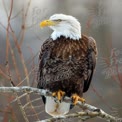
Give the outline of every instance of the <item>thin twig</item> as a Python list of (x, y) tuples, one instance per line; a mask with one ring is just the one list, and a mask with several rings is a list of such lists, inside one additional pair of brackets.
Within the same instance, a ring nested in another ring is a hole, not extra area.
[[(8, 43), (9, 39), (9, 35), (10, 21), (11, 17), (13, 8), (13, 0), (11, 0), (11, 4), (10, 11), (8, 18), (8, 25), (6, 31), (6, 62), (8, 62), (8, 54), (9, 48)], [(5, 10), (6, 10), (6, 9), (5, 8)]]

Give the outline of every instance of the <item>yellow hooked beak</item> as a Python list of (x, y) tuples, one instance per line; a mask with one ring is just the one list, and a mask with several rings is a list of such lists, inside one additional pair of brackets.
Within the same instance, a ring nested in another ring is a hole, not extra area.
[(54, 26), (56, 23), (53, 21), (49, 20), (45, 20), (41, 22), (40, 21), (40, 26), (41, 28), (49, 26)]

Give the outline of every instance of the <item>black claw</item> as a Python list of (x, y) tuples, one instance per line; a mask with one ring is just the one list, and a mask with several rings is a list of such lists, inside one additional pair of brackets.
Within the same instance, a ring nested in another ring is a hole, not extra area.
[(70, 106), (70, 108), (71, 110), (74, 106), (72, 103)]
[(100, 112), (100, 109), (95, 109), (94, 112)]
[(87, 102), (85, 101), (81, 103), (85, 104)]
[(58, 101), (61, 103), (61, 100)]

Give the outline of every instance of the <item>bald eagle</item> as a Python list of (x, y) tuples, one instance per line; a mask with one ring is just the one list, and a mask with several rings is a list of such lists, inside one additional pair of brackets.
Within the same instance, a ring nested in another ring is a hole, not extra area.
[[(45, 41), (41, 47), (41, 51), (39, 56), (39, 60), (38, 81), (38, 88), (50, 90), (52, 93), (52, 97), (46, 96), (42, 96), (43, 101), (45, 105), (45, 111), (50, 115), (55, 117), (62, 116), (67, 113), (68, 113), (72, 106), (76, 105), (78, 101), (85, 102), (85, 100), (83, 97), (83, 93), (87, 91), (89, 88), (91, 82), (95, 67), (96, 63), (97, 50), (95, 41), (92, 37), (88, 37), (82, 34), (81, 33), (81, 26), (78, 20), (74, 17), (69, 15), (59, 14), (54, 14), (48, 19), (50, 20), (45, 20), (40, 23), (41, 28), (46, 27), (50, 27), (53, 31), (53, 32), (49, 38)], [(67, 103), (62, 101), (65, 96), (71, 97), (72, 101), (72, 103)]]

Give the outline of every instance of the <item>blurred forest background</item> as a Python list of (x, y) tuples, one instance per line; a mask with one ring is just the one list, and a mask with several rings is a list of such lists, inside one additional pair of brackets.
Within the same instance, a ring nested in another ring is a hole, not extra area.
[[(0, 87), (5, 86), (11, 86), (11, 80), (17, 86), (29, 86), (36, 87), (37, 83), (36, 81), (36, 77), (38, 66), (38, 57), (41, 45), (49, 36), (53, 32), (48, 28), (40, 29), (39, 24), (41, 20), (48, 19), (53, 13), (62, 13), (71, 15), (76, 17), (81, 23), (82, 29), (82, 33), (95, 38), (98, 48), (98, 57), (96, 70), (92, 81), (93, 81), (89, 91), (84, 94), (87, 103), (95, 106), (102, 109), (108, 113), (114, 116), (118, 117), (122, 117), (122, 0), (0, 0)], [(49, 117), (44, 110), (44, 106), (42, 102), (41, 97), (32, 93), (28, 94), (29, 93), (22, 94), (20, 93), (16, 94), (0, 93), (0, 122), (31, 122), (44, 119)], [(93, 119), (87, 121), (89, 122), (103, 122), (105, 121), (95, 118)], [(71, 112), (75, 112), (80, 111), (79, 107), (75, 107)], [(70, 122), (76, 121), (80, 122), (82, 120), (75, 120), (67, 119), (66, 122)]]

